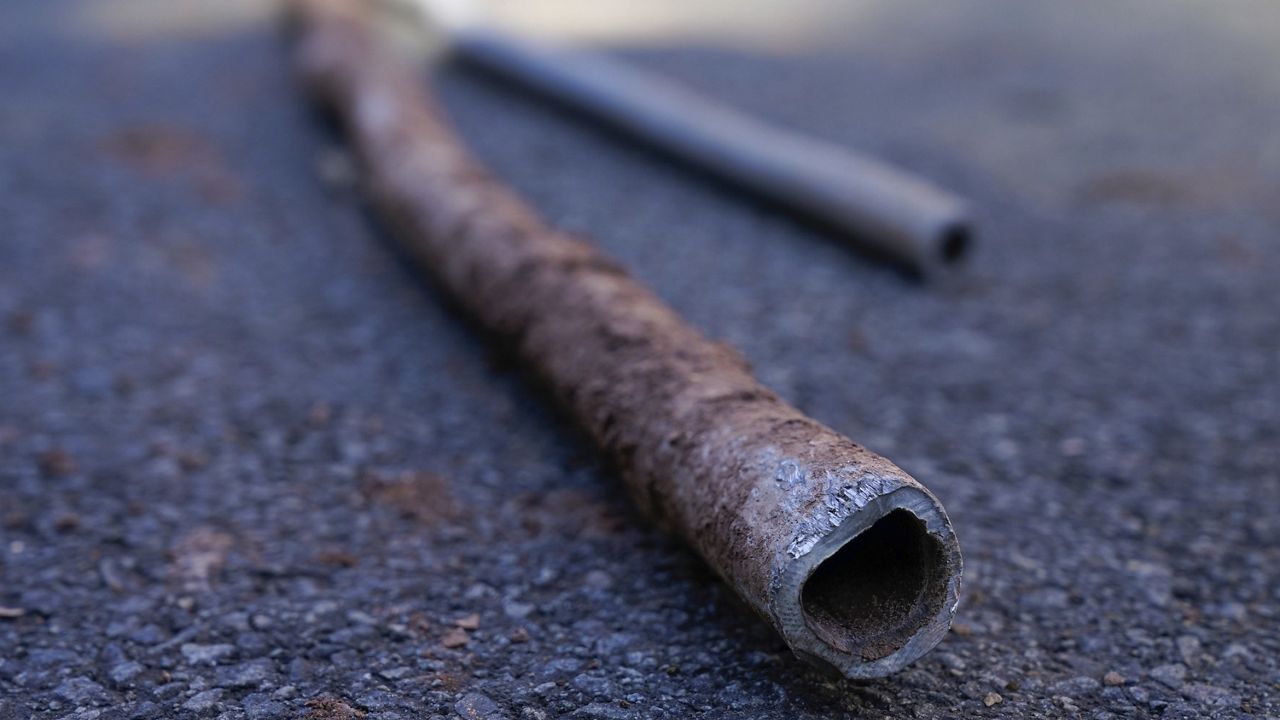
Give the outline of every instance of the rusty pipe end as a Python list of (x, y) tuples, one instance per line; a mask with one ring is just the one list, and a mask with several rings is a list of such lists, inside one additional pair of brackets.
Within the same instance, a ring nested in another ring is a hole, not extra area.
[(785, 568), (772, 605), (781, 633), (798, 657), (852, 679), (883, 677), (901, 669), (935, 647), (947, 633), (957, 609), (962, 565), (959, 547), (945, 511), (932, 495), (918, 486), (904, 486), (869, 501)]

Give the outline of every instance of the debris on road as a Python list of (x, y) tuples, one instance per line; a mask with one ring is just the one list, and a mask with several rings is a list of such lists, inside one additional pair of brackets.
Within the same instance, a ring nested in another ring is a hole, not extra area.
[(300, 74), (314, 95), (339, 115), (368, 174), (369, 191), (405, 247), (468, 310), (491, 330), (513, 341), (524, 360), (537, 369), (596, 439), (616, 459), (640, 507), (687, 539), (754, 610), (771, 623), (800, 658), (852, 677), (878, 677), (897, 671), (933, 648), (946, 635), (958, 603), (961, 558), (951, 524), (936, 497), (896, 466), (798, 411), (758, 382), (735, 350), (706, 338), (592, 245), (547, 226), (531, 208), (482, 170), (458, 140), (413, 72), (377, 35), (365, 5), (334, 0), (293, 2)]

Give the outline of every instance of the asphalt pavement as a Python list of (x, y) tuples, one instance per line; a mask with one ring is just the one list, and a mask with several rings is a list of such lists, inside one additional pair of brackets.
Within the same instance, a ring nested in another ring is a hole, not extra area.
[(1280, 125), (1280, 23), (1265, 3), (1055, 3), (870, 3), (842, 45), (779, 53), (688, 42), (611, 52), (784, 125), (882, 156), (971, 198), (981, 230), (969, 268), (947, 283), (919, 284), (872, 263), (834, 241), (510, 89), (453, 68), (438, 73), (444, 103), (474, 152), (558, 226), (592, 237), (705, 332), (741, 348), (763, 381), (808, 413), (892, 459), (932, 489), (947, 507), (967, 558), (958, 624), (937, 649), (900, 675), (861, 684), (829, 678), (800, 663), (691, 553), (636, 514), (614, 472), (529, 374), (398, 257), (362, 199), (351, 158), (290, 76), (287, 46), (268, 20), (172, 35), (92, 33), (69, 19), (90, 4), (13, 0), (0, 7), (0, 456), (0, 720), (23, 718), (628, 718), (1280, 717)]

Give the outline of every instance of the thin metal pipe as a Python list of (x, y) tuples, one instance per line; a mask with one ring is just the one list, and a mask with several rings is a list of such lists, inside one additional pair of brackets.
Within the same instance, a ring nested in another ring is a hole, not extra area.
[(418, 74), (390, 53), (369, 26), (361, 2), (293, 0), (301, 28), (297, 58), (304, 82), (341, 119), (367, 174), (369, 191), (405, 249), (484, 326), (510, 341), (525, 363), (536, 369), (580, 422), (616, 461), (636, 502), (652, 518), (682, 536), (740, 596), (778, 631), (797, 656), (853, 678), (876, 677), (895, 672), (935, 646), (944, 637), (956, 610), (961, 572), (960, 549), (943, 508), (931, 493), (895, 465), (805, 415), (759, 384), (737, 352), (702, 335), (590, 243), (547, 226), (537, 213), (476, 163), (445, 121)]
[(484, 28), (465, 26), (444, 31), (453, 57), (571, 108), (719, 179), (810, 220), (869, 253), (888, 259), (928, 278), (954, 268), (968, 253), (973, 229), (964, 200), (922, 179), (839, 145), (778, 128), (657, 77), (598, 55), (542, 44)]

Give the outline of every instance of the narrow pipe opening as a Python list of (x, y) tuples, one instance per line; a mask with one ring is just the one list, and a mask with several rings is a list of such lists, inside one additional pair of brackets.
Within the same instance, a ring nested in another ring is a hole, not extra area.
[(968, 227), (961, 223), (956, 223), (947, 226), (942, 232), (938, 249), (941, 261), (945, 264), (951, 264), (961, 261), (968, 253), (971, 239)]
[(889, 513), (851, 540), (818, 566), (805, 582), (801, 591), (801, 605), (807, 625), (823, 640), (842, 651), (857, 655), (869, 662), (889, 655), (901, 648), (940, 611), (946, 594), (947, 578), (944, 548), (919, 519), (908, 511), (899, 509)]

